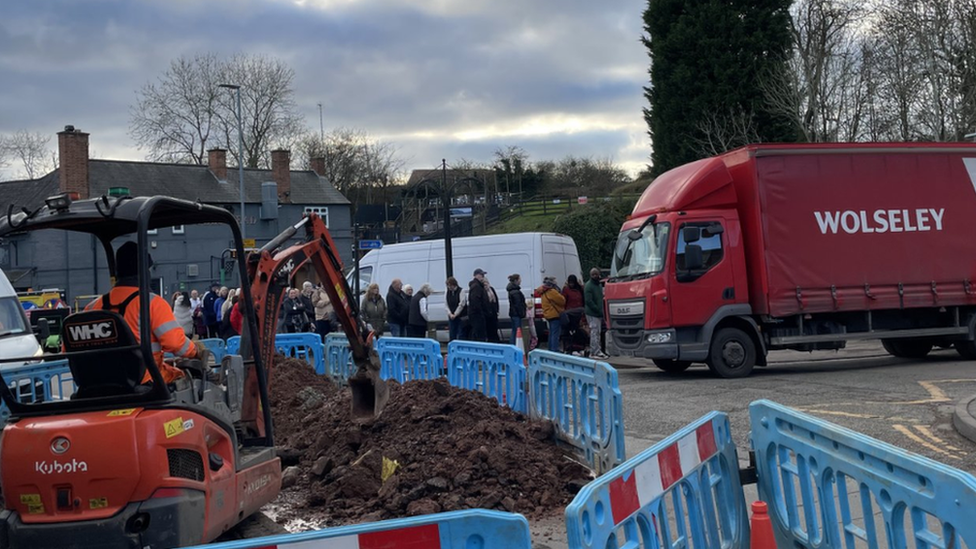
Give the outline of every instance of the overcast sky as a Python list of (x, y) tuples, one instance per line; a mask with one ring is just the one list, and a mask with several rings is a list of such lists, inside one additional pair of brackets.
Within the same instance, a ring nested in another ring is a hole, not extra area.
[[(494, 150), (511, 145), (524, 147), (532, 160), (557, 159), (570, 155), (612, 159), (634, 174), (648, 162), (649, 143), (642, 115), (642, 88), (647, 82), (647, 55), (641, 43), (641, 14), (647, 0), (303, 0), (4, 0), (0, 12), (0, 134), (23, 129), (51, 134), (51, 149), (56, 148), (56, 133), (69, 123), (91, 134), (92, 157), (139, 160), (145, 157), (128, 135), (129, 113), (137, 89), (163, 72), (176, 56), (213, 52), (226, 57), (236, 52), (271, 55), (284, 59), (295, 71), (296, 101), (310, 128), (319, 130), (318, 102), (323, 104), (325, 131), (338, 126), (358, 128), (397, 146), (408, 168), (429, 168), (444, 158), (489, 161)], [(0, 175), (13, 177), (16, 165)]]

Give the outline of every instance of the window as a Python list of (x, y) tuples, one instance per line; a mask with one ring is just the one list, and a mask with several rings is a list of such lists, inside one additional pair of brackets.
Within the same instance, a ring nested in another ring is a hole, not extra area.
[[(372, 266), (367, 266), (363, 267), (360, 267), (359, 273), (360, 287), (360, 294), (364, 294), (372, 279)], [(346, 276), (347, 282), (351, 290), (355, 291), (355, 270), (351, 269)]]
[(177, 235), (181, 235), (185, 234), (185, 230), (184, 225), (180, 225), (178, 226), (173, 226), (172, 229), (172, 234)]
[(687, 227), (696, 227), (700, 229), (700, 239), (692, 243), (701, 247), (703, 264), (702, 268), (696, 270), (699, 275), (710, 269), (721, 261), (724, 255), (722, 240), (722, 234), (711, 234), (703, 230), (718, 225), (713, 223), (695, 223), (691, 224), (683, 224), (678, 233), (678, 237), (676, 253), (676, 268), (678, 272), (686, 270), (685, 265), (685, 249), (687, 244), (684, 237), (683, 229)]
[(328, 229), (329, 226), (329, 211), (328, 207), (312, 207), (306, 206), (304, 209), (304, 213), (315, 213), (320, 217)]

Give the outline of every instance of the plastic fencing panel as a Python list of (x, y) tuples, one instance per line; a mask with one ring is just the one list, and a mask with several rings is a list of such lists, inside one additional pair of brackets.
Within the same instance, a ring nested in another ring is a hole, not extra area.
[(728, 418), (724, 413), (712, 412), (588, 484), (578, 493), (565, 512), (570, 549), (620, 548), (749, 549), (749, 525), (744, 496), (739, 478), (736, 448), (731, 438)]
[(752, 444), (756, 453), (760, 498), (768, 503), (778, 546), (846, 549), (883, 547), (892, 549), (919, 548), (976, 548), (976, 479), (970, 474), (931, 460), (861, 434), (765, 400), (750, 404)]
[[(227, 348), (227, 343), (223, 340), (219, 338), (206, 338), (199, 341), (212, 353), (215, 363), (219, 366), (224, 356), (228, 355)], [(238, 338), (238, 348), (239, 346), (239, 336), (234, 336)]]
[(326, 370), (325, 351), (320, 334), (314, 333), (291, 333), (277, 335), (275, 341), (277, 352), (287, 357), (303, 360), (313, 366), (319, 375), (324, 375)]
[(381, 363), (381, 378), (386, 379), (394, 379), (400, 383), (416, 379), (430, 380), (443, 376), (444, 362), (439, 342), (432, 339), (393, 337), (382, 337), (377, 340), (375, 347)]
[[(326, 351), (318, 334), (308, 333), (298, 333), (294, 334), (277, 334), (275, 339), (276, 351), (286, 356), (299, 359), (307, 362), (314, 367), (318, 374), (324, 375), (326, 367)], [(241, 338), (239, 335), (226, 339), (225, 354), (239, 354)]]
[(352, 355), (348, 340), (344, 334), (331, 333), (326, 336), (325, 349), (326, 361), (325, 370), (325, 374), (329, 375), (335, 383), (344, 384), (355, 372), (355, 367), (352, 359)]
[(448, 349), (448, 379), (450, 384), (461, 388), (478, 391), (492, 398), (518, 412), (528, 413), (528, 400), (526, 390), (526, 372), (523, 351), (512, 345), (475, 342), (454, 340), (450, 343)]
[(241, 336), (233, 336), (228, 338), (226, 342), (225, 349), (226, 354), (236, 355), (240, 354), (240, 348)]
[(383, 549), (407, 548), (426, 549), (531, 549), (530, 531), (526, 519), (520, 515), (486, 510), (468, 510), (333, 528), (308, 532), (197, 546), (196, 549)]
[(579, 450), (593, 469), (600, 474), (625, 461), (625, 450), (623, 416), (623, 403), (616, 370), (607, 363), (548, 351), (536, 350), (530, 353), (528, 373), (530, 402), (529, 415), (536, 418), (545, 418), (554, 422), (561, 439)]
[[(3, 377), (14, 397), (21, 402), (35, 402), (68, 399), (75, 389), (75, 385), (66, 359), (16, 367), (3, 370)], [(0, 420), (5, 422), (10, 414), (5, 404), (0, 403)]]

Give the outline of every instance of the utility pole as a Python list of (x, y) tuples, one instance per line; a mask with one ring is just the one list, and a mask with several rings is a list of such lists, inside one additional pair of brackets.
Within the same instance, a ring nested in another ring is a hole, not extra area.
[(218, 87), (236, 90), (237, 109), (236, 113), (237, 117), (239, 138), (238, 157), (239, 184), (240, 206), (240, 214), (241, 220), (240, 222), (241, 236), (243, 240), (246, 236), (246, 224), (245, 205), (244, 184), (243, 165), (244, 161), (243, 152), (243, 135), (241, 97), (240, 85), (232, 84), (220, 84)]
[(322, 103), (319, 101), (318, 106), (320, 118), (320, 139), (324, 142), (324, 131), (323, 114), (323, 110)]

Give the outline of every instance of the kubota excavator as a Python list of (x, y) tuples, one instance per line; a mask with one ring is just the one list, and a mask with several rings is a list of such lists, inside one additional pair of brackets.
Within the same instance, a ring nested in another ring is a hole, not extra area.
[[(104, 309), (76, 312), (65, 319), (64, 352), (45, 356), (44, 360), (67, 359), (76, 389), (70, 399), (28, 403), (18, 402), (0, 377), (0, 396), (12, 412), (0, 444), (0, 481), (5, 509), (0, 513), (0, 548), (103, 548), (160, 549), (206, 543), (229, 531), (279, 494), (282, 468), (275, 454), (268, 391), (273, 365), (278, 308), (294, 273), (304, 265), (313, 265), (348, 336), (358, 368), (352, 383), (354, 417), (378, 415), (388, 397), (354, 300), (350, 298), (334, 243), (323, 223), (313, 213), (237, 264), (242, 282), (244, 320), (240, 355), (229, 355), (212, 370), (205, 356), (174, 363), (186, 375), (167, 385), (153, 358), (149, 299), (140, 299), (138, 337), (118, 313)], [(230, 228), (238, 258), (245, 257), (240, 230), (233, 215), (224, 209), (167, 197), (108, 197), (79, 201), (64, 193), (47, 199), (43, 207), (15, 212), (11, 206), (0, 221), (0, 237), (27, 231), (57, 229), (91, 235), (102, 244), (111, 274), (116, 274), (112, 241), (133, 234), (139, 249), (139, 295), (150, 295), (149, 230), (183, 225), (222, 224)], [(298, 244), (286, 246), (295, 236), (302, 237)], [(142, 383), (147, 371), (153, 382)]]

